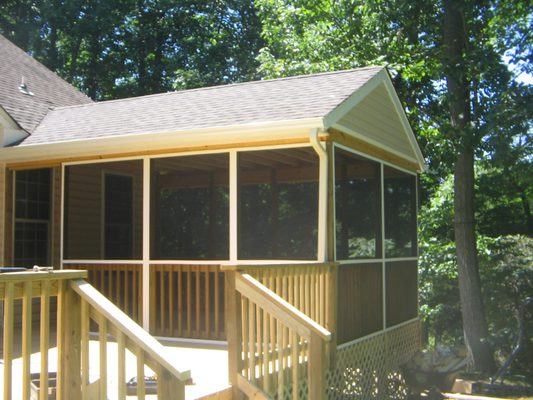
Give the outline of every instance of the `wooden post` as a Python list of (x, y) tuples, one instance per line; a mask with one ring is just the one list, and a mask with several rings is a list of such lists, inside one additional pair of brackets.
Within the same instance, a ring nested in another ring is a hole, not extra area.
[(236, 271), (225, 271), (225, 328), (228, 345), (228, 370), (229, 382), (233, 388), (233, 398), (238, 399), (243, 398), (238, 387), (238, 376), (242, 370), (242, 327), (241, 304), (241, 298), (240, 294), (236, 289), (236, 284), (235, 277)]
[(180, 382), (167, 371), (162, 368), (157, 374), (157, 395), (159, 400), (184, 400), (184, 386), (183, 382)]
[(58, 326), (57, 330), (58, 338), (58, 400), (78, 399), (82, 397), (81, 388), (81, 375), (80, 377), (81, 366), (81, 299), (70, 287), (68, 282), (63, 281), (59, 283), (58, 304)]
[(326, 366), (324, 352), (325, 351), (322, 338), (313, 331), (311, 331), (309, 342), (308, 378), (308, 400), (321, 400), (326, 398), (325, 387), (325, 374)]
[(12, 372), (13, 350), (13, 335), (14, 313), (14, 308), (13, 304), (14, 298), (14, 283), (9, 282), (5, 285), (5, 289), (3, 301), (4, 305), (3, 348), (4, 374), (3, 391), (4, 399), (11, 399), (12, 395)]
[(327, 367), (334, 370), (336, 361), (337, 339), (337, 335), (338, 327), (337, 323), (338, 303), (338, 264), (334, 263), (328, 267), (327, 280), (326, 287), (327, 285), (326, 298), (326, 304), (327, 309), (326, 313), (327, 315), (325, 328), (332, 333), (332, 340), (326, 345), (327, 353)]

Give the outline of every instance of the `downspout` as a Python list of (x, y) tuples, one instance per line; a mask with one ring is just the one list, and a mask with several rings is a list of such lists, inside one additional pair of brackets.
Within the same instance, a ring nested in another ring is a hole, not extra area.
[(327, 221), (328, 179), (328, 159), (325, 147), (320, 141), (319, 136), (319, 129), (315, 128), (309, 132), (310, 143), (319, 157), (319, 193), (318, 216), (318, 246), (317, 257), (319, 262), (325, 262), (327, 254)]

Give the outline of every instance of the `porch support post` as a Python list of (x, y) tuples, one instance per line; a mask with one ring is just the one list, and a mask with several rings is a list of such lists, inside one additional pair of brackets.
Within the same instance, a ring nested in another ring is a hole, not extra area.
[(236, 287), (236, 277), (237, 272), (233, 270), (224, 270), (225, 284), (225, 328), (228, 344), (228, 376), (230, 385), (232, 385), (233, 399), (243, 399), (238, 386), (239, 379), (238, 378), (242, 371), (242, 326), (241, 303), (241, 296)]
[(324, 147), (320, 142), (319, 136), (319, 130), (315, 128), (310, 131), (309, 134), (310, 142), (319, 157), (319, 193), (318, 216), (318, 239), (317, 243), (318, 247), (317, 251), (318, 261), (325, 262), (327, 255), (327, 217), (328, 183), (328, 158), (327, 153)]
[(229, 215), (230, 237), (230, 261), (234, 263), (237, 261), (238, 253), (238, 242), (237, 238), (238, 234), (238, 186), (237, 177), (238, 171), (237, 156), (237, 152), (233, 150), (229, 152), (230, 164), (229, 172), (230, 170), (229, 192), (230, 206)]
[(150, 209), (151, 189), (150, 178), (151, 174), (150, 165), (150, 158), (144, 158), (143, 161), (143, 249), (142, 254), (143, 258), (142, 271), (142, 280), (143, 284), (142, 289), (142, 323), (143, 327), (147, 332), (150, 328)]

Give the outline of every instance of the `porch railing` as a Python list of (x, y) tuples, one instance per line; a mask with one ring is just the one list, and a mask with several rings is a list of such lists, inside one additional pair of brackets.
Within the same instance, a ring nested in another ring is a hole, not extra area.
[(334, 331), (336, 326), (337, 288), (337, 275), (338, 263), (328, 263), (291, 264), (249, 265), (227, 266), (222, 267), (223, 271), (236, 270), (250, 275), (300, 311), (330, 331)]
[(325, 371), (327, 367), (326, 344), (330, 341), (332, 336), (330, 332), (250, 275), (233, 270), (226, 270), (226, 314), (230, 383), (251, 398), (270, 399), (297, 399), (302, 398), (314, 400), (323, 399), (325, 395)]
[[(118, 366), (117, 399), (126, 399), (126, 355), (127, 349), (137, 360), (137, 398), (144, 399), (145, 365), (153, 371), (157, 378), (157, 393), (159, 399), (184, 399), (184, 385), (190, 378), (190, 372), (179, 372), (172, 364), (160, 343), (152, 337), (86, 281), (87, 271), (63, 271), (49, 272), (25, 272), (4, 274), (0, 275), (0, 297), (3, 301), (4, 312), (3, 339), (4, 379), (4, 399), (11, 399), (13, 395), (13, 363), (15, 352), (20, 351), (14, 348), (14, 299), (22, 299), (22, 338), (20, 354), (22, 358), (21, 391), (23, 399), (30, 399), (31, 373), (32, 334), (34, 326), (32, 319), (32, 298), (40, 298), (40, 319), (38, 326), (40, 361), (39, 371), (40, 375), (39, 383), (40, 399), (48, 399), (49, 365), (49, 350), (54, 346), (51, 337), (54, 330), (50, 325), (50, 317), (53, 312), (50, 308), (50, 298), (57, 296), (57, 384), (56, 391), (58, 399), (88, 399), (97, 398), (106, 399), (108, 394), (107, 345), (110, 338), (116, 339), (118, 350), (117, 362)], [(98, 329), (99, 353), (98, 378), (95, 384), (90, 384), (89, 371), (93, 366), (89, 351), (89, 331), (91, 320)]]
[(97, 290), (103, 294), (137, 323), (142, 324), (143, 281), (142, 270), (142, 264), (112, 263), (100, 263), (96, 264), (86, 263), (69, 263), (64, 265), (69, 269), (88, 270), (88, 282), (92, 284)]

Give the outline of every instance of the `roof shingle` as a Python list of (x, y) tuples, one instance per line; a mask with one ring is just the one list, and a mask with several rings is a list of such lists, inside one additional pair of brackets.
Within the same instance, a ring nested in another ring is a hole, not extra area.
[(49, 112), (32, 135), (20, 144), (29, 145), (125, 135), (169, 132), (267, 122), (286, 121), (325, 116), (383, 69), (382, 67), (366, 67), (352, 70), (226, 85), (132, 98), (57, 108)]
[[(0, 34), (0, 53), (1, 57), (0, 68), (0, 104), (20, 126), (31, 134), (45, 115), (53, 107), (92, 103), (91, 99), (86, 96), (8, 40)], [(19, 88), (23, 79), (32, 95), (22, 93)]]

